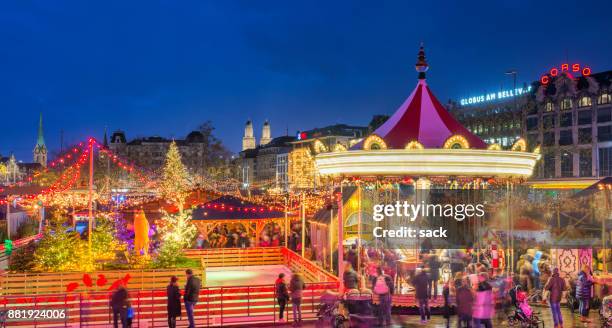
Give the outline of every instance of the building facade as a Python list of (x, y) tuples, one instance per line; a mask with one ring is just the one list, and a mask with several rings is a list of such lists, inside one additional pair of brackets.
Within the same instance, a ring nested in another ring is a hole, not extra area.
[(571, 72), (571, 66), (565, 64), (560, 68), (554, 68), (549, 73), (542, 76), (541, 80), (514, 90), (500, 91), (493, 97), (486, 93), (480, 96), (472, 97), (449, 103), (449, 110), (467, 127), (485, 141), (499, 143), (503, 148), (511, 146), (518, 137), (524, 137), (531, 150), (539, 144), (542, 155), (534, 174), (533, 180), (592, 180), (612, 175), (612, 87), (612, 71), (591, 74), (590, 70)]
[(343, 124), (339, 124), (297, 133), (297, 141), (292, 142), (292, 149), (288, 156), (288, 184), (291, 189), (315, 189), (321, 185), (320, 177), (317, 174), (314, 157), (319, 153), (328, 150), (332, 150), (336, 147), (343, 147), (347, 149), (362, 139), (369, 131), (369, 127), (355, 126), (351, 126)]
[[(157, 136), (138, 138), (128, 141), (124, 132), (119, 129), (111, 135), (109, 147), (113, 152), (140, 167), (152, 170), (158, 170), (164, 165), (167, 152), (170, 144), (173, 140)], [(181, 153), (182, 161), (191, 174), (200, 175), (204, 174), (206, 159), (206, 145), (202, 133), (198, 131), (192, 131), (183, 139), (174, 139)]]
[(540, 179), (563, 178), (599, 178), (612, 175), (612, 90), (610, 86), (612, 79), (612, 71), (579, 76), (563, 71), (556, 76), (550, 76), (543, 80), (548, 83), (536, 82), (534, 92), (529, 95), (528, 103), (524, 110), (523, 132), (529, 144), (540, 144), (542, 148), (542, 157), (535, 177)]
[(250, 188), (267, 190), (268, 189), (277, 188), (283, 190), (287, 190), (288, 186), (287, 181), (287, 155), (292, 148), (290, 143), (297, 138), (290, 136), (283, 136), (271, 139), (267, 144), (260, 145), (253, 149), (242, 150), (239, 155), (238, 166), (239, 177), (242, 183), (242, 187), (246, 189)]

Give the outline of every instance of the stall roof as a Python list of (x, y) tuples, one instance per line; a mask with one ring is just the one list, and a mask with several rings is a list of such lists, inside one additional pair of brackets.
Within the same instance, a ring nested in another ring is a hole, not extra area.
[(583, 197), (588, 196), (599, 191), (600, 191), (600, 185), (612, 185), (612, 177), (606, 177), (602, 179), (593, 184), (577, 193), (572, 197), (575, 198), (579, 198)]
[(199, 206), (193, 211), (193, 220), (247, 220), (283, 218), (285, 215), (284, 211), (273, 208), (267, 205), (258, 204), (251, 202), (232, 196), (223, 196), (211, 201), (210, 201)]
[[(325, 224), (329, 224), (331, 220), (331, 212), (333, 208), (334, 213), (337, 213), (338, 205), (337, 207), (337, 202), (332, 202), (334, 203), (329, 203), (325, 205), (319, 210), (315, 214), (311, 220), (312, 221)], [(342, 195), (342, 203), (346, 204), (350, 198), (354, 193), (358, 189), (352, 185), (351, 187), (344, 187)], [(334, 189), (334, 193), (340, 192), (339, 188)]]

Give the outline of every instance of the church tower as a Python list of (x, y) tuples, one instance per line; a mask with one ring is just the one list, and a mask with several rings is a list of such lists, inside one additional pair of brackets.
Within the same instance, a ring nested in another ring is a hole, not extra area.
[(253, 132), (253, 125), (251, 121), (250, 120), (246, 122), (242, 144), (242, 150), (253, 149), (256, 147), (256, 141)]
[(35, 163), (40, 163), (43, 167), (47, 167), (47, 149), (45, 144), (43, 132), (42, 114), (41, 112), (39, 121), (38, 132), (37, 142), (33, 151), (33, 159)]
[(264, 123), (262, 132), (262, 136), (260, 141), (260, 145), (264, 145), (268, 144), (271, 140), (271, 131), (269, 123), (267, 119)]

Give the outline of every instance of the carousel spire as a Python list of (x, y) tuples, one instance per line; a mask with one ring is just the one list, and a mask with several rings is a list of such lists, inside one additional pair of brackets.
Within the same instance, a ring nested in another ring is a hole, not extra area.
[(416, 70), (419, 74), (418, 75), (419, 80), (424, 80), (425, 78), (425, 72), (428, 70), (429, 66), (427, 63), (425, 55), (424, 47), (422, 41), (420, 47), (418, 54), (417, 61), (418, 62), (414, 65)]

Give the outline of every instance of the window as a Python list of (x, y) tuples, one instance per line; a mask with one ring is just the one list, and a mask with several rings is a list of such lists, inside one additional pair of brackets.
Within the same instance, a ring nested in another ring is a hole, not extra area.
[(554, 132), (547, 132), (543, 133), (543, 145), (548, 147), (556, 145), (555, 144), (555, 139)]
[(538, 127), (538, 118), (536, 117), (529, 117), (528, 119), (527, 117), (526, 127), (528, 131), (537, 129)]
[(579, 159), (579, 176), (583, 177), (587, 177), (592, 176), (592, 153), (591, 149), (582, 149), (579, 154), (580, 158)]
[(573, 144), (572, 131), (570, 130), (562, 130), (564, 131), (560, 131), (559, 141), (559, 145), (561, 146), (565, 145), (569, 145)]
[(573, 176), (573, 157), (571, 152), (567, 151), (562, 151), (560, 155), (561, 165), (561, 176), (564, 177), (569, 177)]
[(543, 116), (543, 128), (545, 129), (549, 129), (554, 128), (555, 122), (555, 116), (557, 115), (551, 114)]
[(551, 101), (547, 101), (549, 102), (546, 102), (545, 107), (545, 111), (548, 112), (552, 112), (554, 109), (553, 103)]
[(537, 139), (538, 141), (538, 134), (534, 134), (532, 133), (527, 135), (527, 143), (528, 145), (532, 145), (534, 147), (538, 144)]
[(599, 151), (599, 176), (611, 176), (612, 174), (612, 147), (608, 147), (606, 148), (600, 148)]
[(578, 141), (580, 144), (584, 144), (591, 143), (592, 141), (592, 129), (590, 128), (580, 128), (578, 131)]
[(543, 163), (542, 178), (554, 178), (555, 176), (555, 156), (553, 152), (550, 152), (543, 155)]
[(608, 104), (612, 102), (612, 95), (608, 93), (602, 93), (598, 98), (598, 104), (600, 105), (604, 104)]
[(584, 96), (580, 98), (578, 105), (578, 107), (588, 107), (592, 105), (591, 98), (588, 96)]
[(598, 141), (601, 142), (608, 141), (612, 141), (612, 125), (607, 125), (609, 126), (602, 126), (598, 127)]
[(583, 111), (578, 111), (578, 125), (582, 125), (591, 124), (592, 122), (592, 111), (590, 110), (581, 110)]
[(597, 122), (600, 123), (604, 122), (608, 122), (612, 121), (612, 112), (611, 108), (599, 108), (597, 114)]
[(570, 110), (572, 107), (572, 100), (569, 98), (564, 98), (561, 102), (561, 110)]
[(572, 126), (572, 121), (573, 115), (572, 117), (572, 112), (565, 112), (567, 113), (562, 113), (560, 116), (560, 127), (568, 127)]

